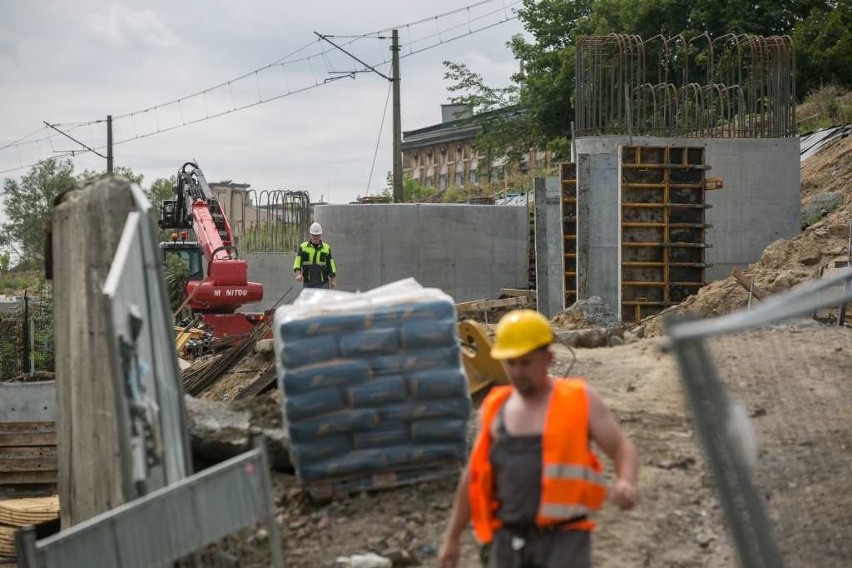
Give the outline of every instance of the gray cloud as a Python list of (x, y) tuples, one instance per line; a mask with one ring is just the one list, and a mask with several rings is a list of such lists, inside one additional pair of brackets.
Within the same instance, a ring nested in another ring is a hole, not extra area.
[[(358, 34), (428, 17), (460, 7), (458, 0), (436, 0), (427, 6), (415, 0), (288, 2), (180, 2), (130, 0), (109, 6), (95, 0), (37, 2), (13, 0), (9, 18), (0, 23), (0, 68), (3, 85), (0, 96), (0, 145), (40, 128), (42, 119), (54, 122), (86, 121), (146, 108), (210, 87), (273, 61), (306, 45), (316, 54), (319, 46), (313, 33)], [(174, 174), (184, 160), (196, 158), (211, 180), (228, 179), (249, 183), (256, 188), (302, 188), (336, 202), (347, 202), (366, 190), (387, 91), (387, 82), (373, 74), (359, 74), (355, 80), (347, 79), (194, 125), (116, 146), (116, 163), (145, 174), (147, 182)], [(442, 60), (464, 61), (494, 86), (505, 85), (517, 66), (505, 44), (522, 27), (515, 21), (402, 59), (402, 130), (417, 129), (440, 121), (439, 105), (448, 101)], [(171, 121), (176, 124), (209, 111), (217, 104), (228, 106), (286, 92), (286, 83), (323, 81), (328, 70), (354, 68), (355, 64), (340, 54), (313, 60), (310, 65), (250, 78), (197, 100), (115, 122), (117, 141)], [(70, 141), (55, 140), (0, 153), (0, 171), (73, 147)], [(370, 187), (380, 189), (391, 166), (391, 116), (388, 108)], [(369, 39), (351, 46), (357, 56), (375, 62), (388, 53), (389, 42)], [(105, 126), (98, 124), (73, 131), (89, 145), (105, 144)], [(433, 23), (400, 30), (405, 55), (409, 41), (437, 32)], [(104, 169), (104, 161), (91, 155), (77, 155), (75, 169)], [(24, 175), (24, 169), (0, 177)], [(448, 20), (442, 32), (458, 22)], [(18, 53), (18, 60), (11, 63), (9, 54)]]
[(102, 39), (111, 47), (121, 46), (132, 44), (163, 49), (180, 46), (181, 42), (177, 35), (152, 11), (148, 9), (137, 9), (117, 4), (113, 4), (106, 8), (106, 12), (93, 14), (90, 20), (90, 30), (98, 37)]

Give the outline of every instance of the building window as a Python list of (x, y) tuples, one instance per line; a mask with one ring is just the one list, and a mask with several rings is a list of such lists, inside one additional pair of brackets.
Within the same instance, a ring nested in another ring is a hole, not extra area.
[(460, 170), (455, 173), (455, 185), (458, 187), (462, 187), (463, 183), (464, 183), (463, 178), (463, 174)]
[(424, 186), (427, 188), (432, 188), (433, 186), (433, 177), (431, 176), (427, 176), (424, 182)]
[(471, 169), (469, 173), (469, 178), (471, 186), (472, 185), (478, 185), (478, 182), (477, 173), (476, 169)]
[(448, 186), (448, 175), (446, 174), (441, 174), (439, 177), (439, 190), (442, 191), (446, 190)]

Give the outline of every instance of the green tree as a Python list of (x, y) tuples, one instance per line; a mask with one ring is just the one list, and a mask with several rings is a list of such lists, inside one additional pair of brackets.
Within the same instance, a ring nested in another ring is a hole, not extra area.
[(823, 6), (813, 9), (810, 13), (793, 31), (793, 38), (797, 53), (797, 96), (804, 97), (823, 86), (835, 85), (845, 88), (852, 88), (852, 0), (839, 0), (831, 6)]
[[(715, 38), (726, 34), (793, 35), (797, 52), (797, 93), (801, 97), (822, 84), (829, 82), (852, 87), (852, 0), (575, 0), (524, 0), (518, 14), (528, 35), (512, 37), (509, 46), (522, 68), (512, 78), (511, 87), (495, 88), (484, 84), (479, 75), (460, 64), (445, 64), (449, 70), (444, 77), (454, 82), (450, 88), (454, 102), (470, 102), (481, 111), (489, 111), (502, 99), (519, 111), (514, 123), (498, 114), (477, 144), (480, 149), (512, 148), (520, 149), (529, 144), (555, 152), (559, 160), (567, 158), (570, 144), (575, 78), (576, 45), (582, 35), (630, 34), (649, 39), (660, 34), (671, 36), (683, 33), (690, 40), (688, 77), (699, 82), (711, 82), (706, 75), (709, 53), (706, 40), (698, 38), (706, 32)], [(656, 55), (648, 48), (645, 61), (653, 62)]]
[(466, 120), (480, 128), (474, 145), (488, 164), (495, 157), (508, 156), (509, 162), (516, 163), (534, 141), (531, 123), (526, 112), (518, 105), (519, 97), (517, 84), (502, 88), (493, 88), (486, 85), (481, 75), (472, 71), (464, 64), (443, 61), (446, 70), (443, 78), (452, 82), (447, 91), (454, 95), (449, 98), (452, 103), (470, 105), (474, 115)]
[[(402, 190), (403, 198), (402, 202), (411, 203), (423, 202), (430, 196), (435, 195), (435, 190), (423, 186), (417, 181), (409, 177), (404, 177)], [(393, 200), (393, 174), (389, 171), (386, 177), (386, 186), (381, 195), (391, 201)]]
[(150, 216), (156, 227), (159, 221), (161, 213), (161, 208), (164, 201), (169, 199), (173, 199), (177, 180), (177, 176), (172, 176), (168, 178), (159, 178), (154, 181), (146, 192), (148, 198), (151, 204)]
[[(144, 178), (144, 174), (136, 174), (131, 168), (121, 166), (113, 168), (114, 175), (119, 175), (125, 177), (133, 183), (142, 186)], [(82, 182), (88, 181), (96, 177), (106, 174), (106, 171), (97, 171), (89, 169), (85, 169), (82, 173), (78, 174), (77, 179)]]
[(7, 221), (0, 226), (0, 246), (12, 251), (21, 262), (35, 262), (40, 266), (44, 259), (44, 228), (53, 206), (54, 199), (59, 193), (72, 187), (75, 182), (72, 163), (68, 160), (60, 161), (49, 159), (35, 165), (18, 181), (9, 178), (5, 179), (3, 189), (3, 202)]

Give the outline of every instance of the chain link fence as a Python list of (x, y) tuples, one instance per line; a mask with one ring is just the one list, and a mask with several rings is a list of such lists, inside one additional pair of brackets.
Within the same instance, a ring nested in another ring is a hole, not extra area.
[(53, 293), (51, 284), (46, 284), (35, 292), (27, 291), (14, 308), (6, 313), (0, 313), (0, 380), (5, 381), (21, 376), (54, 371)]
[(852, 501), (847, 490), (850, 459), (849, 445), (852, 363), (852, 331), (843, 316), (847, 302), (852, 301), (852, 270), (848, 269), (785, 294), (768, 299), (754, 308), (709, 320), (669, 322), (668, 331), (698, 435), (735, 550), (743, 568), (781, 568), (785, 566), (848, 567), (852, 549), (848, 528), (852, 519)]

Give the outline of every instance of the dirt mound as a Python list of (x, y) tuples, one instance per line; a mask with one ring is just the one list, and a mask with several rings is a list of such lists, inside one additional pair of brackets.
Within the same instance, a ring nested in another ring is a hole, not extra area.
[[(847, 254), (848, 225), (852, 215), (852, 136), (832, 141), (802, 164), (803, 205), (830, 193), (840, 196), (837, 205), (822, 218), (806, 228), (803, 232), (788, 240), (778, 240), (766, 247), (760, 260), (743, 271), (747, 278), (754, 278), (755, 287), (768, 293), (778, 293), (818, 277), (821, 269)], [(681, 303), (642, 321), (635, 331), (641, 336), (658, 336), (664, 333), (664, 319), (673, 315), (705, 318), (725, 314), (744, 307), (748, 301), (748, 292), (732, 275), (724, 280), (712, 283), (700, 289), (698, 293)]]
[(582, 329), (619, 326), (619, 318), (605, 302), (598, 296), (593, 296), (587, 299), (578, 301), (555, 316), (551, 321), (553, 326), (571, 329)]

